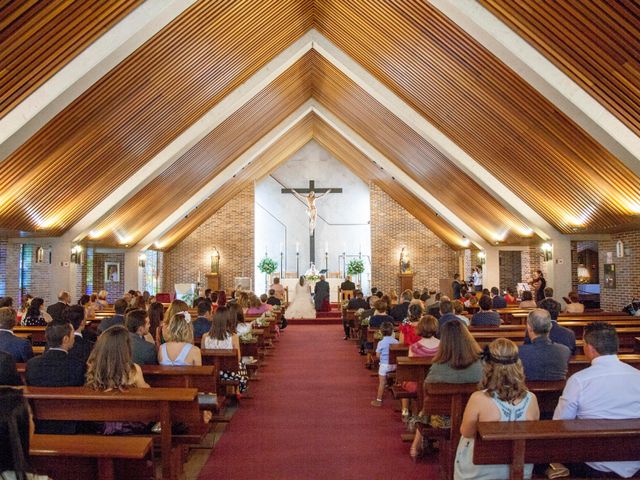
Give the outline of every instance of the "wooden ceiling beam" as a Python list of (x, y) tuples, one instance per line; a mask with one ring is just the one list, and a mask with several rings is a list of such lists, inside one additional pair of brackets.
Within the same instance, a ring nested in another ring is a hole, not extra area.
[[(116, 24), (105, 32), (61, 68), (55, 72), (49, 72), (48, 80), (42, 80), (39, 86), (0, 116), (0, 162), (13, 152), (44, 125), (113, 68), (193, 4), (197, 0), (146, 0)], [(66, 56), (68, 52), (57, 52)]]
[[(640, 137), (615, 115), (574, 80), (489, 10), (476, 0), (428, 0), (432, 4), (492, 53), (506, 64), (538, 91), (612, 153), (632, 171), (640, 177)], [(488, 6), (503, 2), (484, 1)], [(518, 7), (508, 5), (507, 10)]]

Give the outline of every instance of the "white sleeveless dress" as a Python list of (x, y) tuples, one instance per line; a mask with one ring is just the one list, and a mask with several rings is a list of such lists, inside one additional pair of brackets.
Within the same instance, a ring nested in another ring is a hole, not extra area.
[(297, 281), (295, 288), (295, 295), (293, 301), (290, 303), (285, 312), (287, 319), (297, 318), (312, 319), (316, 319), (316, 314), (315, 307), (312, 300), (310, 288), (306, 282), (301, 286)]
[[(456, 454), (454, 470), (454, 480), (508, 480), (510, 477), (510, 465), (477, 465), (473, 463), (474, 439), (461, 437), (458, 446)], [(526, 396), (519, 404), (515, 405), (510, 404), (499, 399), (494, 396), (492, 399), (498, 407), (501, 413), (500, 421), (520, 421), (525, 420), (525, 415), (533, 394), (528, 391)], [(524, 478), (529, 480), (532, 476), (533, 464), (525, 464), (524, 469)]]

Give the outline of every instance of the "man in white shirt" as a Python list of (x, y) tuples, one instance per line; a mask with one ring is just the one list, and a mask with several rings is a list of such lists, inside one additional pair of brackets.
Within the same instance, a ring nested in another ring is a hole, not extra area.
[[(640, 370), (622, 362), (617, 358), (618, 338), (614, 327), (604, 322), (595, 322), (585, 327), (584, 340), (584, 352), (591, 362), (591, 366), (571, 376), (567, 382), (554, 414), (554, 419), (566, 420), (575, 419), (618, 419), (637, 418), (640, 414)], [(573, 475), (590, 477), (607, 476), (604, 472), (614, 473), (624, 478), (633, 476), (640, 468), (640, 453), (635, 453), (637, 460), (620, 462), (592, 462), (569, 466)], [(630, 451), (630, 459), (634, 456)]]

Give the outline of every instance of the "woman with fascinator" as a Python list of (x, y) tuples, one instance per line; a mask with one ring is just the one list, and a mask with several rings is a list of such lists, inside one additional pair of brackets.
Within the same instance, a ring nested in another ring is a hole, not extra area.
[[(540, 415), (536, 396), (527, 389), (522, 365), (518, 355), (518, 347), (510, 340), (503, 338), (497, 338), (483, 352), (483, 376), (479, 385), (480, 390), (472, 394), (465, 408), (461, 426), (461, 436), (455, 459), (454, 480), (471, 479), (486, 479), (497, 480), (510, 478), (509, 465), (474, 465), (473, 460), (473, 451), (478, 422), (538, 420)], [(525, 478), (531, 478), (533, 465), (528, 463), (525, 467)]]

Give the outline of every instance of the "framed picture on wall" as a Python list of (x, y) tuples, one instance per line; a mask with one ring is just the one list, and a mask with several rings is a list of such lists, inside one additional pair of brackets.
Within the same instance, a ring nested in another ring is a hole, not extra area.
[(120, 267), (119, 263), (111, 262), (105, 262), (105, 266), (104, 270), (105, 272), (105, 280), (104, 278), (105, 283), (116, 282), (120, 282)]

